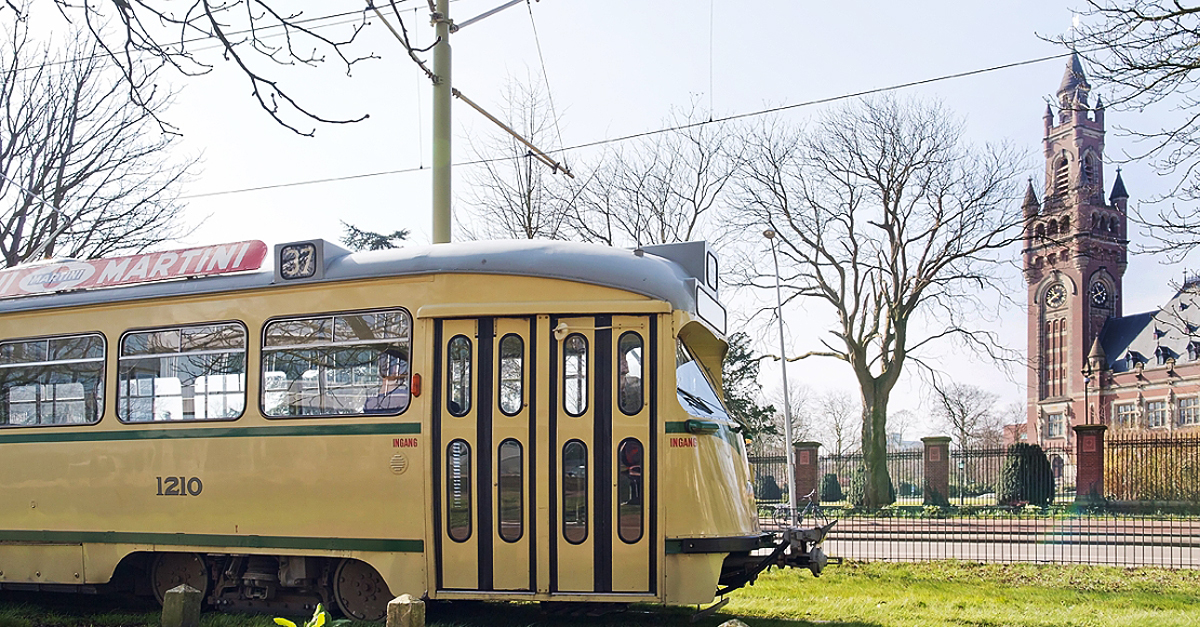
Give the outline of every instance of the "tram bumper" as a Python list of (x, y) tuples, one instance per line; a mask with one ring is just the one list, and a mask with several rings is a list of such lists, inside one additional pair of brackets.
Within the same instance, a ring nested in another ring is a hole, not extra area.
[(828, 558), (820, 546), (838, 520), (834, 520), (823, 526), (808, 528), (789, 527), (776, 534), (763, 534), (759, 548), (771, 549), (768, 554), (732, 553), (725, 559), (719, 584), (718, 595), (723, 595), (731, 591), (753, 583), (759, 574), (773, 566), (780, 567), (807, 568), (817, 577), (830, 562), (840, 563), (840, 558)]

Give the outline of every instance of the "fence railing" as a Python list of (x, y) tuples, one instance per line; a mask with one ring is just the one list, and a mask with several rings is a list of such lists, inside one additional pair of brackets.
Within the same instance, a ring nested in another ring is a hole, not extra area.
[(1125, 434), (1115, 433), (1106, 438), (1104, 456), (1104, 485), (1106, 496), (1113, 501), (1173, 504), (1200, 504), (1200, 437), (1181, 438), (1164, 435)]
[[(840, 519), (826, 542), (827, 554), (854, 559), (928, 560), (951, 559), (997, 562), (1048, 562), (1200, 568), (1200, 438), (1108, 432), (1101, 457), (1094, 444), (1077, 441), (1079, 449), (1045, 448), (1037, 464), (1016, 464), (1008, 448), (944, 449), (934, 456), (929, 449), (888, 451), (887, 464), (896, 498), (893, 505), (872, 512), (855, 506), (855, 483), (863, 471), (862, 455), (822, 456), (806, 471), (820, 474), (818, 496), (827, 516)], [(779, 504), (786, 501), (787, 469), (785, 455), (751, 457), (764, 529), (775, 527), (788, 518), (775, 515)], [(1014, 477), (1019, 475), (1021, 485), (1041, 485), (1052, 497), (1041, 507), (1030, 506), (1034, 501), (1012, 496)], [(1100, 464), (1105, 498), (1080, 490), (1082, 507), (1075, 507), (1077, 486), (1093, 485), (1095, 470), (1079, 466), (1084, 457)], [(949, 493), (931, 504), (939, 473)]]

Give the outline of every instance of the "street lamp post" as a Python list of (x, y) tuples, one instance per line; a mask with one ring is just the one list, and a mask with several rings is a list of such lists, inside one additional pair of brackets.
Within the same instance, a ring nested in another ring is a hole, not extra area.
[(778, 258), (775, 240), (776, 232), (768, 228), (763, 234), (770, 242), (774, 265), (777, 303), (776, 314), (778, 322), (779, 342), (784, 404), (784, 433), (788, 475), (787, 482), (788, 506), (790, 525), (795, 526), (797, 522), (796, 481), (796, 472), (791, 420), (790, 396), (786, 371), (787, 364), (784, 331), (782, 316), (782, 301)]

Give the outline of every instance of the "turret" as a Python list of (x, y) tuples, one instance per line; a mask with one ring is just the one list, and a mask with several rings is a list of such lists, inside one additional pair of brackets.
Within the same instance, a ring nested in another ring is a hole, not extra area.
[(1118, 168), (1111, 194), (1110, 195), (1110, 203), (1124, 213), (1126, 210), (1127, 200), (1129, 197), (1122, 179), (1120, 169)]
[(1037, 215), (1041, 206), (1034, 189), (1032, 178), (1029, 179), (1022, 207), (1024, 215), (1027, 218)]
[(1093, 373), (1099, 373), (1107, 369), (1107, 362), (1106, 355), (1101, 345), (1100, 338), (1098, 335), (1093, 342), (1092, 346), (1087, 358), (1089, 371)]

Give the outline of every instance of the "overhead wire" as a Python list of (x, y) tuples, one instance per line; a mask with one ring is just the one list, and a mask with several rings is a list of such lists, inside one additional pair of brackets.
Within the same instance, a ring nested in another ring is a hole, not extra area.
[(562, 137), (560, 125), (553, 98), (553, 91), (550, 85), (548, 74), (532, 9), (532, 3), (528, 0), (526, 2), (535, 43), (543, 75), (543, 80), (546, 86), (548, 100), (552, 119), (558, 139), (559, 147), (563, 148), (565, 145)]
[[(1031, 59), (871, 89), (726, 116), (705, 121), (677, 125), (585, 143), (546, 152), (560, 153), (611, 144), (713, 124), (719, 124), (737, 120), (846, 100), (992, 72), (1041, 63), (1069, 57), (1073, 51)], [(423, 170), (423, 166), (402, 169), (298, 181), (269, 185), (194, 194), (178, 197), (182, 199), (190, 199), (351, 180), (380, 176), (411, 173)], [(453, 167), (469, 166), (510, 160), (515, 157), (506, 156), (453, 163)]]

